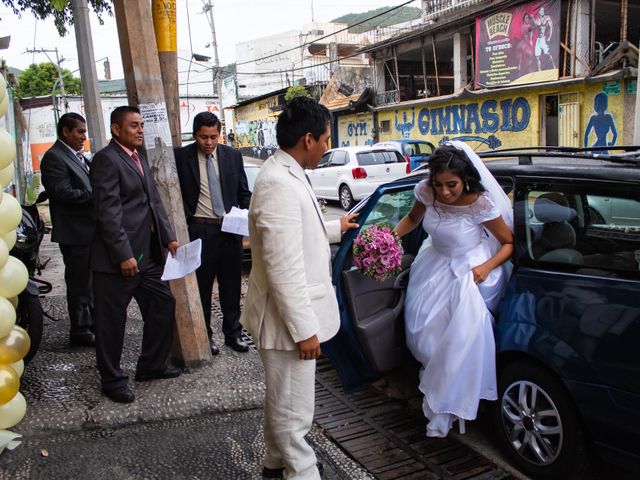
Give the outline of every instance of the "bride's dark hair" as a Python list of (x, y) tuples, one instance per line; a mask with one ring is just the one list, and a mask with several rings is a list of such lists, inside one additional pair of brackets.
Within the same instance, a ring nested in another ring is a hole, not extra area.
[(431, 155), (428, 163), (429, 169), (428, 185), (433, 189), (433, 180), (436, 175), (447, 171), (459, 177), (463, 181), (465, 193), (480, 193), (486, 191), (480, 180), (480, 174), (472, 163), (468, 158), (465, 152), (450, 145), (445, 145), (436, 149)]

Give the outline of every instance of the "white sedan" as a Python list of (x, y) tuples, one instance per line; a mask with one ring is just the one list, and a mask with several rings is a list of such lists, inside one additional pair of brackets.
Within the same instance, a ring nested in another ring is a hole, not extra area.
[(363, 146), (359, 147), (345, 147), (328, 150), (322, 158), (317, 169), (306, 171), (315, 194), (319, 198), (339, 201), (343, 209), (349, 210), (355, 202), (368, 196), (380, 185), (401, 177), (410, 172), (409, 165), (399, 152), (391, 148), (375, 148)]

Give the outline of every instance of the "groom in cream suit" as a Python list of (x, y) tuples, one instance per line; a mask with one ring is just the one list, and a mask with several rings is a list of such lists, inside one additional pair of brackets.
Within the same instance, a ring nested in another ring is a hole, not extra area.
[(276, 128), (277, 140), (280, 147), (264, 164), (256, 181), (249, 211), (249, 227), (253, 262), (241, 324), (251, 333), (265, 369), (266, 389), (264, 423), (266, 453), (263, 463), (263, 478), (318, 479), (320, 464), (316, 465), (315, 454), (304, 438), (313, 421), (315, 361), (321, 353), (320, 343), (331, 339), (339, 329), (339, 311), (331, 280), (329, 243), (339, 242), (342, 232), (355, 227), (355, 215), (348, 215), (338, 220), (325, 222), (304, 170), (316, 168), (328, 146), (330, 112), (311, 98), (299, 97), (289, 102), (279, 117)]

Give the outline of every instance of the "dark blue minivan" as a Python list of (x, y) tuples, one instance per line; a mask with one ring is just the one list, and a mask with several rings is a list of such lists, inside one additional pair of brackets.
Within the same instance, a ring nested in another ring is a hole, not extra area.
[[(588, 465), (592, 450), (607, 459), (636, 468), (640, 463), (640, 225), (640, 154), (636, 152), (602, 155), (579, 151), (561, 152), (523, 150), (519, 152), (493, 152), (483, 156), (490, 170), (513, 200), (516, 247), (512, 260), (513, 272), (495, 324), (499, 398), (490, 407), (501, 444), (514, 464), (532, 478), (579, 478)], [(427, 233), (420, 227), (402, 238), (405, 251), (402, 274), (380, 283), (363, 276), (352, 265), (351, 245), (357, 231), (349, 231), (335, 251), (332, 274), (341, 310), (341, 332), (322, 348), (337, 370), (345, 388), (354, 388), (404, 364), (409, 357), (404, 338), (403, 303), (411, 263)], [(360, 230), (382, 223), (396, 224), (411, 209), (414, 187), (427, 173), (418, 172), (383, 186), (353, 209), (359, 212)], [(596, 212), (613, 203), (624, 204), (624, 214), (607, 216)]]

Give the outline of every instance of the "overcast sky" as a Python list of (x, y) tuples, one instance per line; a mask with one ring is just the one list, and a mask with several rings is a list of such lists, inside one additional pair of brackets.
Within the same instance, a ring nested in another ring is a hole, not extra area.
[[(319, 22), (327, 22), (347, 13), (358, 13), (385, 6), (401, 5), (405, 0), (214, 0), (214, 10), (220, 62), (224, 65), (235, 61), (235, 44), (241, 42), (300, 28), (314, 19)], [(0, 51), (0, 58), (6, 59), (9, 66), (24, 69), (31, 63), (47, 62), (47, 57), (43, 54), (25, 53), (27, 49), (52, 49), (57, 47), (60, 55), (66, 59), (62, 65), (72, 71), (78, 69), (77, 53), (73, 26), (64, 38), (60, 38), (51, 20), (37, 22), (31, 14), (24, 14), (20, 19), (6, 7), (0, 5), (0, 36), (11, 35), (10, 49)], [(185, 50), (213, 57), (212, 49), (204, 47), (211, 41), (211, 30), (202, 9), (202, 0), (178, 0), (178, 50)], [(123, 75), (116, 27), (114, 17), (105, 17), (105, 24), (101, 26), (92, 12), (92, 29), (95, 59), (110, 58), (112, 79), (119, 78)], [(100, 79), (104, 78), (103, 62), (98, 62), (97, 72)], [(420, 1), (416, 0), (408, 6), (420, 7)], [(51, 60), (55, 60), (55, 53), (50, 53)]]

